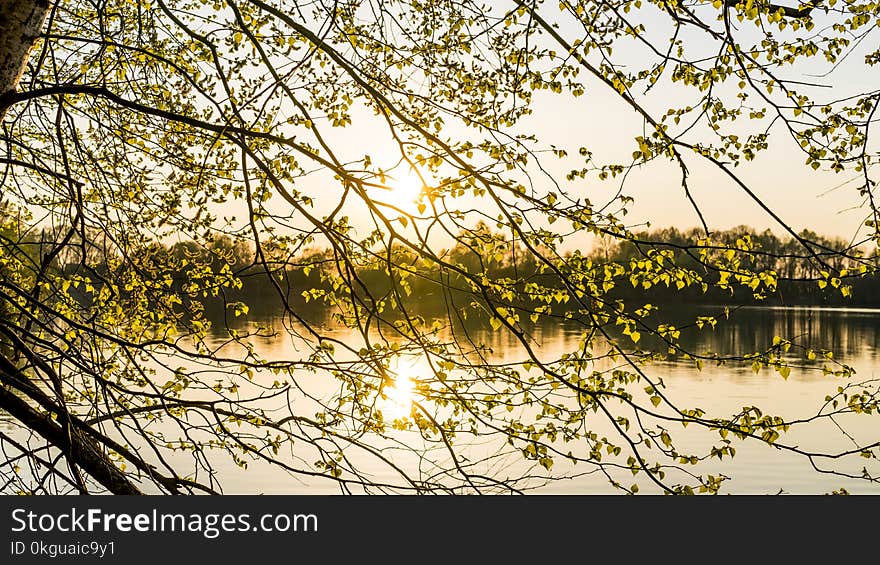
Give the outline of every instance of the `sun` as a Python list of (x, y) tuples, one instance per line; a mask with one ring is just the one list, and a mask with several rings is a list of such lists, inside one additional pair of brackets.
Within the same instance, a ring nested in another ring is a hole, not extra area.
[(372, 202), (384, 208), (382, 213), (389, 219), (401, 218), (404, 226), (424, 212), (428, 206), (427, 198), (431, 190), (417, 170), (411, 168), (406, 170), (401, 167), (388, 171), (380, 177), (381, 185), (374, 187), (381, 190), (372, 192)]
[(392, 195), (398, 204), (408, 207), (422, 199), (424, 184), (417, 174), (410, 172), (403, 176), (398, 180), (392, 184)]

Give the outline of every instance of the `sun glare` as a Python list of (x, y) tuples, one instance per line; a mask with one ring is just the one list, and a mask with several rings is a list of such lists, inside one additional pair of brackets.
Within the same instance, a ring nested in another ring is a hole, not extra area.
[(410, 415), (414, 398), (414, 383), (412, 379), (408, 377), (398, 376), (391, 387), (386, 387), (384, 390), (385, 398), (382, 402), (381, 408), (384, 414), (392, 420), (404, 418)]
[(392, 184), (393, 190), (393, 196), (399, 205), (409, 206), (417, 202), (421, 197), (423, 189), (423, 183), (416, 174), (411, 173), (404, 176)]
[(384, 387), (383, 392), (384, 398), (380, 398), (378, 407), (382, 410), (386, 420), (395, 420), (409, 417), (413, 408), (413, 403), (418, 399), (417, 384), (418, 376), (424, 374), (430, 370), (424, 358), (417, 356), (407, 356), (393, 360), (389, 371), (394, 377), (392, 382)]

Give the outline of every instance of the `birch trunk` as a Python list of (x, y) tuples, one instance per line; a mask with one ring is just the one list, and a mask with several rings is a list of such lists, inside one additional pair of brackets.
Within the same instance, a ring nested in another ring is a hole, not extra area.
[(0, 121), (4, 116), (8, 106), (2, 102), (3, 95), (15, 91), (25, 68), (30, 51), (39, 36), (50, 7), (50, 0), (0, 0)]

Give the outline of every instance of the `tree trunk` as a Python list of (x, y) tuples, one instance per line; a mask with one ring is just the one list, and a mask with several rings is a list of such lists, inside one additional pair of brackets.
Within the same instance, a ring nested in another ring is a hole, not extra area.
[[(79, 430), (70, 425), (66, 429), (60, 425), (47, 413), (39, 411), (15, 393), (10, 385), (16, 382), (28, 383), (26, 376), (21, 373), (5, 357), (0, 357), (0, 407), (20, 422), (66, 454), (73, 464), (77, 465), (113, 494), (136, 495), (142, 493), (128, 478), (128, 477), (109, 460), (101, 447)], [(29, 390), (47, 405), (52, 402), (38, 390), (29, 385)], [(57, 411), (58, 418), (64, 418), (63, 414)]]
[(15, 91), (25, 67), (31, 49), (39, 35), (50, 6), (49, 0), (0, 0), (0, 121), (4, 116), (8, 105), (3, 103), (4, 95)]
[(114, 494), (131, 495), (138, 495), (142, 492), (128, 480), (124, 473), (114, 466), (94, 443), (77, 431), (72, 432), (70, 439), (63, 429), (54, 422), (50, 417), (35, 410), (23, 400), (0, 384), (0, 407), (43, 438), (66, 453), (71, 453), (75, 463), (109, 491)]

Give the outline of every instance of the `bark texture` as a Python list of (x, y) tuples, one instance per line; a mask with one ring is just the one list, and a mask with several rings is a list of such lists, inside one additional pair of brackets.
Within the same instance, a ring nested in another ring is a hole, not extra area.
[[(140, 490), (112, 463), (99, 445), (69, 421), (69, 416), (39, 389), (29, 383), (27, 377), (23, 374), (4, 356), (0, 356), (0, 407), (30, 429), (61, 450), (77, 465), (113, 494), (134, 495), (141, 494)], [(47, 411), (41, 411), (13, 391), (15, 388), (26, 391), (33, 402)], [(68, 425), (64, 426), (50, 416), (54, 414)]]
[(19, 81), (26, 65), (29, 53), (40, 33), (50, 7), (50, 0), (0, 0), (0, 120), (5, 115), (8, 105), (2, 102), (7, 94), (16, 90)]

